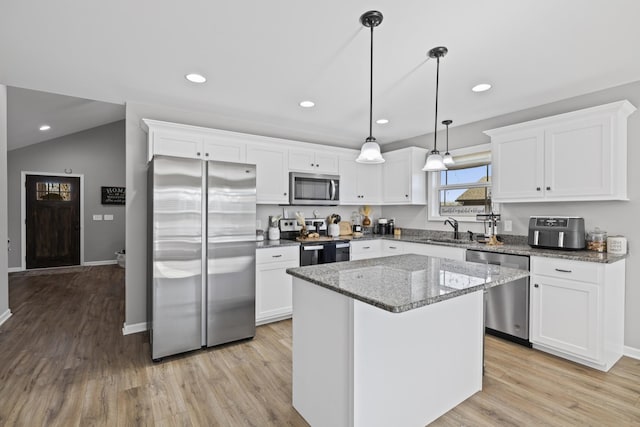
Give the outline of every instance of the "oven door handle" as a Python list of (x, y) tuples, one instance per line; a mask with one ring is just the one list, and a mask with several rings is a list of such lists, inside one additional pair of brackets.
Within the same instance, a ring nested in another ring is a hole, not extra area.
[(325, 248), (321, 245), (304, 245), (306, 246), (302, 246), (303, 251), (311, 251), (318, 250), (322, 250)]
[(350, 243), (340, 243), (336, 244), (336, 246), (337, 249), (348, 248), (350, 247)]

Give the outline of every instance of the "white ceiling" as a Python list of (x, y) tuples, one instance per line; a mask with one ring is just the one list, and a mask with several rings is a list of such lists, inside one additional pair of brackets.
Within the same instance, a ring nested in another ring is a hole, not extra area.
[[(369, 30), (358, 23), (361, 13), (375, 8), (384, 14), (384, 21), (374, 32), (374, 118), (389, 118), (389, 125), (374, 125), (374, 134), (381, 144), (433, 131), (436, 62), (425, 57), (430, 48), (444, 44), (450, 52), (441, 62), (440, 119), (451, 118), (454, 126), (610, 87), (640, 79), (640, 55), (636, 54), (640, 31), (640, 0), (450, 0), (360, 1), (328, 0), (315, 2), (295, 0), (249, 1), (185, 0), (179, 2), (142, 0), (72, 1), (22, 0), (2, 3), (0, 11), (0, 84), (122, 104), (129, 102), (158, 104), (230, 117), (234, 123), (252, 123), (252, 130), (264, 125), (265, 135), (279, 128), (278, 135), (357, 148), (368, 134)], [(200, 72), (210, 79), (198, 87), (182, 78), (189, 72)], [(475, 95), (469, 89), (479, 81), (493, 84), (492, 91)], [(297, 103), (305, 98), (316, 101), (315, 109), (301, 109)]]

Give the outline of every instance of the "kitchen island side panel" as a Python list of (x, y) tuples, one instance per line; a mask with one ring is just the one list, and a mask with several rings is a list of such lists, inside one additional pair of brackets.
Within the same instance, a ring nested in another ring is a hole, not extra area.
[(293, 406), (313, 427), (332, 426), (386, 426), (391, 425), (422, 426), (434, 420), (481, 389), (482, 383), (483, 290), (481, 290), (403, 313), (391, 313), (298, 278), (293, 278)]
[(350, 356), (352, 352), (352, 321), (353, 299), (294, 277), (293, 286), (293, 406), (305, 419), (313, 427), (336, 427), (352, 425), (352, 361)]
[(423, 426), (433, 421), (482, 389), (483, 343), (483, 290), (475, 292), (402, 313), (392, 313), (359, 301), (354, 301), (354, 352), (353, 356), (354, 378), (354, 426)]

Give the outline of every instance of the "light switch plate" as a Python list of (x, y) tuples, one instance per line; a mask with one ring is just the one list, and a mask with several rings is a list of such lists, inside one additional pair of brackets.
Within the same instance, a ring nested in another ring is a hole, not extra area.
[(503, 228), (505, 232), (511, 232), (512, 230), (512, 220), (506, 220), (504, 221), (503, 222)]
[(104, 220), (107, 221), (113, 221), (114, 219), (114, 215), (110, 214), (105, 214), (104, 216)]
[(103, 216), (100, 214), (94, 214), (93, 216), (93, 220), (96, 221), (101, 221), (103, 220)]

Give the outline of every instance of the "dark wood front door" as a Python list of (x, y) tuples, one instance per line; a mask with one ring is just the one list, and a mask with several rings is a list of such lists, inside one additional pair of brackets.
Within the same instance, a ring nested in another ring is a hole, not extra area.
[(80, 177), (49, 176), (39, 175), (26, 175), (26, 269), (80, 265)]

